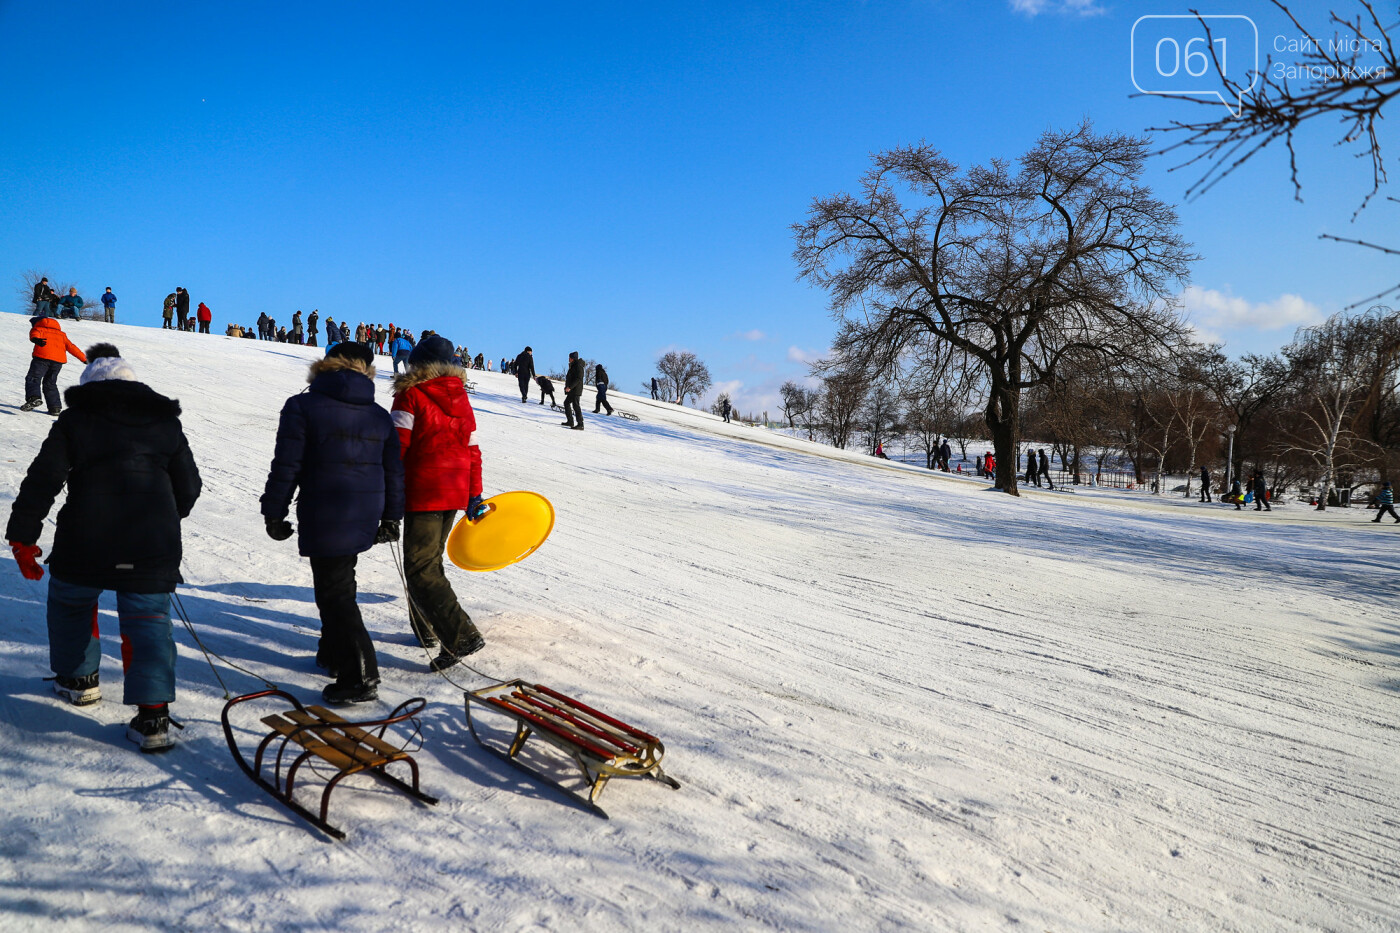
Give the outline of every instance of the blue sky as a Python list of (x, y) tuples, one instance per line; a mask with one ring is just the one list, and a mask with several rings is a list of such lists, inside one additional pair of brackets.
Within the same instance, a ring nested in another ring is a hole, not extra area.
[[(10, 281), (31, 267), (78, 282), (87, 298), (112, 285), (124, 322), (158, 324), (161, 299), (178, 284), (214, 308), (216, 325), (317, 308), (333, 317), (431, 327), (498, 360), (529, 343), (546, 364), (574, 349), (604, 362), (621, 388), (635, 390), (665, 348), (694, 349), (745, 410), (771, 404), (779, 385), (825, 348), (833, 331), (824, 294), (796, 281), (789, 224), (802, 219), (812, 197), (853, 187), (873, 151), (926, 138), (961, 163), (1016, 157), (1044, 130), (1092, 118), (1100, 129), (1138, 132), (1192, 109), (1157, 98), (1130, 97), (1129, 33), (1142, 13), (1186, 13), (1186, 6), (1089, 0), (762, 4), (253, 4), (46, 4), (0, 0), (0, 29), (10, 40), (0, 100), (0, 249)], [(1332, 126), (1307, 131), (1300, 152), (1306, 201), (1294, 202), (1282, 152), (1269, 153), (1181, 210), (1183, 231), (1201, 254), (1187, 299), (1197, 325), (1236, 352), (1280, 346), (1296, 327), (1400, 280), (1395, 261), (1351, 247), (1318, 242), (1319, 232), (1385, 237), (1383, 205), (1348, 223), (1368, 181), (1365, 165), (1332, 146)], [(1263, 0), (1201, 5), (1202, 11), (1253, 15), (1264, 47), (1287, 31)], [(1192, 179), (1156, 159), (1148, 180), (1163, 197), (1178, 202)]]

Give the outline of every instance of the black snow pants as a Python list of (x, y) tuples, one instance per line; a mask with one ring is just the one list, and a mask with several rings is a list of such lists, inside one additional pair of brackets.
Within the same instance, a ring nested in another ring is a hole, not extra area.
[(581, 390), (571, 390), (565, 392), (564, 407), (566, 422), (571, 426), (575, 426), (575, 416), (577, 419), (577, 426), (581, 427), (584, 423), (580, 404)]
[(337, 683), (377, 685), (380, 680), (374, 646), (366, 630), (356, 601), (357, 593), (355, 571), (357, 555), (310, 558), (315, 600), (322, 622), (320, 654), (326, 659), (329, 667), (337, 672)]
[(606, 394), (608, 388), (607, 383), (598, 383), (596, 389), (596, 399), (594, 413), (598, 414), (601, 407), (606, 409), (608, 415), (611, 415), (613, 410), (607, 399)]
[(41, 398), (41, 392), (50, 412), (56, 412), (62, 409), (61, 396), (57, 388), (57, 379), (63, 363), (33, 357), (26, 377), (25, 386), (26, 401)]
[(444, 572), (443, 554), (447, 539), (455, 523), (457, 511), (410, 511), (405, 513), (403, 548), (404, 567), (410, 604), (410, 615), (414, 625), (433, 633), (445, 649), (456, 655), (465, 654), (467, 646), (479, 633), (468, 614), (461, 606)]
[(522, 398), (522, 402), (526, 402), (528, 399), (530, 380), (527, 376), (520, 376), (518, 379), (518, 384)]

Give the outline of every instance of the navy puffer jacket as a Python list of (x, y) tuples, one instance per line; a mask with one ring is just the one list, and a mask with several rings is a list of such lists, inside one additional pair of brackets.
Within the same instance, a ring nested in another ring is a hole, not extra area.
[(311, 364), (308, 390), (287, 400), (281, 413), (274, 456), (261, 503), (264, 518), (284, 519), (298, 487), (297, 513), (300, 555), (311, 557), (345, 556), (364, 552), (372, 546), (380, 520), (401, 520), (404, 510), (404, 487), (398, 437), (389, 413), (374, 402), (373, 368), (345, 357), (328, 357)]

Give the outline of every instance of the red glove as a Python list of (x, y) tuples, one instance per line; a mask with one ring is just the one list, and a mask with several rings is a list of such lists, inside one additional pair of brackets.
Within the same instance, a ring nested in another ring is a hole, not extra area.
[(10, 542), (15, 559), (19, 566), (22, 574), (28, 580), (38, 580), (42, 579), (44, 572), (36, 559), (42, 555), (42, 550), (36, 545), (28, 545), (16, 542)]

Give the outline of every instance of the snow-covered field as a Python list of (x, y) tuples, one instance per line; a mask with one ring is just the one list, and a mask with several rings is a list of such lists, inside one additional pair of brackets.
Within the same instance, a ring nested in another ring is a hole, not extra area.
[[(651, 782), (614, 781), (604, 793), (605, 821), (482, 752), (466, 732), (459, 691), (428, 671), (407, 630), (402, 590), (386, 547), (360, 561), (361, 600), (385, 670), (379, 710), (417, 694), (428, 697), (422, 781), (443, 802), (427, 809), (359, 777), (335, 793), (330, 816), (351, 838), (333, 843), (285, 811), (233, 766), (218, 724), (223, 694), (189, 635), (178, 626), (180, 746), (165, 756), (140, 756), (124, 738), (113, 603), (104, 600), (104, 702), (76, 710), (48, 693), (44, 588), (0, 560), (0, 927), (65, 929), (894, 930), (1375, 930), (1400, 928), (1400, 533), (1359, 510), (1306, 517), (1297, 508), (1268, 515), (1042, 492), (1013, 501), (974, 481), (948, 478), (617, 394), (642, 423), (590, 417), (585, 433), (563, 431), (556, 412), (519, 401), (511, 376), (474, 374), (487, 493), (534, 488), (559, 510), (553, 538), (530, 560), (490, 575), (452, 572), (461, 597), (489, 640), (478, 667), (548, 683), (663, 737), (679, 792)], [(257, 507), (282, 399), (302, 388), (309, 349), (84, 322), (65, 326), (79, 345), (113, 339), (149, 385), (179, 399), (206, 491), (187, 524), (184, 602), (207, 645), (310, 701), (324, 683), (312, 666), (316, 627), (308, 564), (264, 534)], [(1, 313), (0, 496), (7, 508), (51, 421), (17, 411), (28, 358), (25, 317)], [(224, 670), (234, 692), (255, 690), (259, 680)]]

